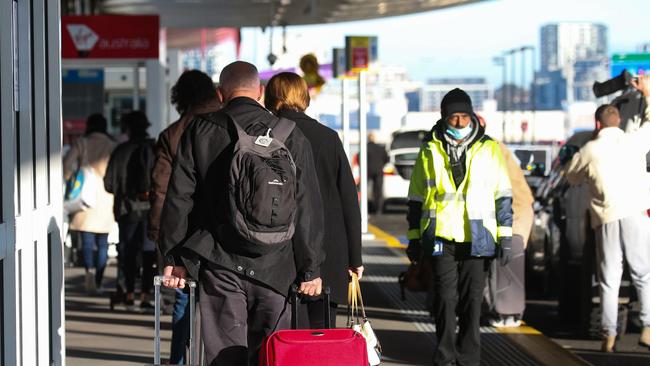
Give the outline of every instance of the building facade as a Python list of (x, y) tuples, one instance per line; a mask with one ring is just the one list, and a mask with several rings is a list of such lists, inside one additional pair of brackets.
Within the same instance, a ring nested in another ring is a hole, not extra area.
[(2, 305), (0, 313), (0, 340), (1, 344), (0, 365), (61, 365), (65, 364), (64, 319), (64, 285), (62, 235), (61, 105), (60, 28), (60, 1), (32, 0), (28, 1), (0, 1), (0, 123), (0, 262)]
[(422, 86), (420, 90), (420, 111), (439, 111), (442, 99), (449, 91), (455, 88), (459, 88), (468, 93), (476, 110), (482, 110), (484, 101), (491, 98), (491, 89), (485, 78), (477, 77), (473, 78), (448, 78), (432, 79), (428, 81), (426, 85)]
[(592, 101), (596, 98), (591, 91), (591, 86), (594, 81), (601, 81), (607, 79), (608, 69), (607, 53), (608, 49), (607, 27), (601, 24), (582, 22), (568, 22), (544, 25), (540, 31), (540, 47), (541, 66), (540, 71), (536, 73), (535, 92), (535, 104), (537, 109), (561, 109), (576, 101)]

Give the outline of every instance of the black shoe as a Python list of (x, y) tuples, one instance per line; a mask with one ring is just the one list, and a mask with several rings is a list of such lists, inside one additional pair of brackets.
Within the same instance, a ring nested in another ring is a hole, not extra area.
[(124, 302), (125, 305), (128, 306), (133, 306), (134, 304), (134, 300), (132, 299), (125, 299)]

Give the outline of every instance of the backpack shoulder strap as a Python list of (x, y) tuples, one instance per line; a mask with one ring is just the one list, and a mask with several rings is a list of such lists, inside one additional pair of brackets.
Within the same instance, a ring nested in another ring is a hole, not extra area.
[(248, 135), (239, 124), (238, 124), (233, 115), (227, 112), (222, 110), (222, 111), (229, 119), (235, 127), (236, 130), (238, 135), (239, 140), (243, 140), (241, 139), (248, 136)]
[(293, 131), (296, 125), (294, 121), (289, 120), (285, 118), (279, 118), (273, 127), (272, 126), (273, 137), (284, 143), (289, 136)]

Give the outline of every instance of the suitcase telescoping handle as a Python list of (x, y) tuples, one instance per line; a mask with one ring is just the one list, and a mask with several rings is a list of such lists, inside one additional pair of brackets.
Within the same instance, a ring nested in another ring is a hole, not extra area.
[[(291, 289), (290, 299), (291, 307), (291, 329), (297, 329), (298, 327), (297, 321), (299, 300), (299, 294), (298, 290), (299, 288), (297, 284), (292, 284)], [(321, 296), (323, 299), (323, 308), (324, 324), (326, 329), (329, 329), (331, 327), (330, 304), (330, 295), (331, 291), (330, 287), (324, 285)]]
[[(154, 364), (157, 365), (161, 364), (161, 358), (160, 345), (161, 341), (160, 332), (160, 312), (161, 286), (166, 276), (154, 276), (155, 300), (155, 328), (154, 351)], [(190, 324), (189, 339), (189, 356), (187, 359), (187, 365), (195, 365), (195, 344), (194, 340), (195, 314), (195, 300), (196, 282), (192, 280), (186, 279), (186, 284), (189, 288), (189, 312), (190, 310), (189, 319)]]

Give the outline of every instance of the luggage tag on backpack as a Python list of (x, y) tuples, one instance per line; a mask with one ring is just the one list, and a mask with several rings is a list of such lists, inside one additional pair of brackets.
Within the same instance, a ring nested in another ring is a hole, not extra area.
[(435, 256), (439, 256), (443, 255), (443, 242), (439, 238), (435, 238), (434, 240), (432, 254), (430, 255)]
[(254, 143), (257, 145), (265, 147), (269, 147), (273, 140), (270, 136), (271, 129), (269, 128), (265, 136), (258, 136)]

